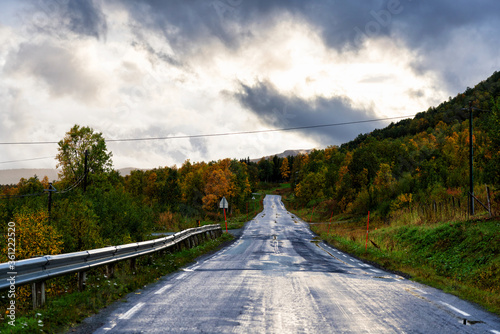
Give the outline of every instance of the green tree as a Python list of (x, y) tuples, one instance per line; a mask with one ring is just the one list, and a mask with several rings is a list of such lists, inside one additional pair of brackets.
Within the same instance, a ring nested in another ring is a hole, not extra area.
[(61, 232), (64, 244), (64, 252), (70, 252), (79, 251), (103, 247), (104, 243), (101, 236), (101, 230), (99, 226), (99, 218), (95, 213), (92, 207), (92, 202), (81, 194), (77, 194), (68, 198), (56, 201), (54, 205), (54, 222), (57, 230)]
[(107, 151), (105, 140), (101, 133), (96, 133), (91, 127), (81, 127), (75, 124), (58, 144), (58, 153), (56, 157), (58, 161), (57, 167), (60, 167), (62, 170), (60, 174), (61, 179), (67, 183), (73, 183), (78, 181), (84, 176), (85, 170), (85, 151), (88, 151), (87, 159), (87, 163), (89, 175), (89, 182), (93, 177), (98, 177), (98, 175), (112, 170), (112, 161), (111, 159), (112, 153)]
[(496, 188), (500, 188), (500, 169), (497, 167), (500, 166), (500, 98), (497, 98), (497, 100), (492, 102), (492, 108), (490, 118), (489, 127), (489, 133), (491, 141), (491, 156), (487, 165), (486, 170), (487, 175)]
[(262, 158), (258, 163), (260, 181), (265, 182), (272, 182), (273, 176), (274, 165), (273, 162), (265, 158)]

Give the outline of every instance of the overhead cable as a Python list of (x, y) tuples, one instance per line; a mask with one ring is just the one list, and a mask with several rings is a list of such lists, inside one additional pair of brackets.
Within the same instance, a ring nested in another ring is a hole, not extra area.
[[(301, 130), (318, 128), (351, 125), (365, 123), (384, 121), (414, 117), (415, 115), (399, 116), (375, 119), (355, 121), (336, 123), (313, 125), (274, 129), (256, 130), (232, 132), (218, 133), (207, 134), (185, 135), (175, 136), (153, 137), (128, 138), (116, 139), (105, 139), (106, 142), (122, 142), (143, 141), (160, 140), (185, 139), (215, 137), (250, 134), (278, 132), (286, 131)], [(34, 145), (55, 144), (59, 141), (39, 141), (37, 142), (0, 142), (0, 145)]]

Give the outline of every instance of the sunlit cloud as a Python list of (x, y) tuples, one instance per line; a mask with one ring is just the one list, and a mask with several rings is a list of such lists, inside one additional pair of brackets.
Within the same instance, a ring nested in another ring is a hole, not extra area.
[[(75, 124), (91, 126), (109, 139), (161, 137), (248, 131), (412, 115), (439, 103), (484, 79), (500, 67), (498, 56), (498, 20), (493, 19), (498, 5), (490, 0), (483, 4), (488, 10), (471, 10), (468, 3), (385, 1), (355, 3), (324, 1), (269, 1), (223, 0), (183, 2), (133, 1), (129, 0), (65, 2), (53, 1), (5, 1), (0, 4), (0, 104), (0, 141), (58, 141)], [(193, 161), (248, 157), (257, 158), (291, 149), (303, 149), (340, 144), (388, 123), (379, 122), (333, 129), (293, 131), (174, 140), (109, 143), (115, 167), (150, 168), (161, 165), (181, 165), (186, 158)], [(1, 159), (10, 160), (55, 155), (58, 146), (16, 147), (0, 146)], [(55, 160), (36, 160), (2, 167), (55, 167)]]

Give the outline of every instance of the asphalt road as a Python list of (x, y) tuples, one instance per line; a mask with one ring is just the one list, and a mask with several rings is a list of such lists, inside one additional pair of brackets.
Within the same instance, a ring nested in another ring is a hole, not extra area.
[(278, 196), (267, 196), (264, 201), (265, 209), (247, 225), (240, 238), (230, 246), (174, 274), (165, 277), (157, 283), (146, 288), (138, 294), (131, 294), (126, 302), (115, 305), (110, 311), (89, 321), (100, 326), (94, 333), (491, 333), (500, 333), (500, 318), (458, 298), (370, 266), (315, 240), (306, 223), (302, 222), (286, 211)]

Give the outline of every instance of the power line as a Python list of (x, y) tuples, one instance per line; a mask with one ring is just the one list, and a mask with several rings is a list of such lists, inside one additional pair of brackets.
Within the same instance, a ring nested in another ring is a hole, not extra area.
[(49, 157), (45, 157), (33, 158), (17, 160), (5, 161), (0, 162), (0, 164), (13, 163), (29, 161), (39, 160), (50, 159), (55, 159), (56, 157), (57, 156), (53, 156)]
[(57, 194), (63, 194), (67, 193), (71, 191), (75, 188), (83, 181), (85, 177), (85, 172), (75, 183), (64, 190), (55, 192)]
[[(187, 135), (177, 136), (155, 137), (130, 138), (116, 139), (106, 139), (106, 142), (122, 142), (143, 141), (160, 140), (183, 139), (215, 137), (250, 134), (265, 133), (287, 131), (310, 129), (328, 127), (351, 125), (365, 123), (384, 121), (407, 118), (414, 117), (415, 114), (411, 115), (383, 118), (366, 120), (336, 123), (314, 125), (285, 128), (259, 130), (247, 131), (231, 132), (207, 134)], [(57, 144), (57, 141), (41, 141), (39, 142), (0, 142), (0, 145), (34, 145), (53, 144)]]
[(37, 193), (28, 194), (20, 195), (0, 195), (0, 199), (13, 198), (18, 198), (31, 197), (44, 195), (44, 192), (41, 192)]
[[(55, 194), (64, 194), (70, 192), (76, 188), (77, 186), (81, 184), (85, 177), (85, 175), (82, 175), (77, 181), (68, 187), (64, 190), (60, 191), (54, 191)], [(4, 195), (0, 194), (0, 199), (11, 198), (19, 198), (36, 196), (40, 196), (45, 194), (44, 192), (41, 192), (37, 193), (28, 194), (20, 195)], [(49, 190), (43, 190), (46, 191), (51, 191)]]
[(207, 137), (216, 137), (236, 135), (276, 132), (298, 130), (328, 127), (340, 126), (382, 121), (413, 117), (416, 115), (412, 115), (408, 116), (402, 116), (386, 118), (357, 121), (316, 125), (284, 128), (274, 129), (260, 130), (246, 131), (234, 132), (218, 133), (210, 134), (188, 135), (177, 136), (161, 137), (137, 138), (119, 139), (115, 139), (105, 140), (108, 142), (116, 142), (137, 141), (158, 140), (181, 139), (187, 139)]

